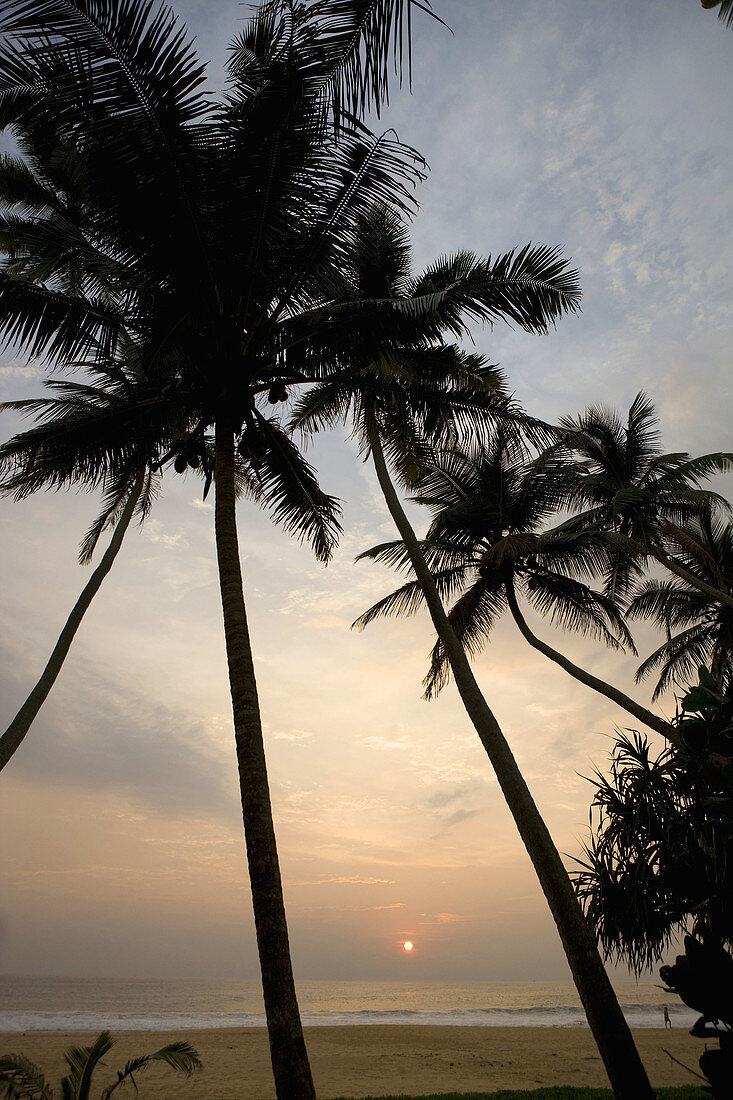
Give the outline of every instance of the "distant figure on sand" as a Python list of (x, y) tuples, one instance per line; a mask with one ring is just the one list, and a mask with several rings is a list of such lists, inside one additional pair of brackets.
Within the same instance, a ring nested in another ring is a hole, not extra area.
[(668, 1028), (672, 1028), (671, 1020), (669, 1014), (667, 1006), (665, 1005), (663, 1010), (664, 1022), (665, 1029)]

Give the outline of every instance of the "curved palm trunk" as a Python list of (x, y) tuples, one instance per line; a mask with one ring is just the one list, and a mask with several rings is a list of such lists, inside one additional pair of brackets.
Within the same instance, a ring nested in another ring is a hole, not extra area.
[(59, 674), (81, 622), (93, 599), (110, 570), (120, 548), (144, 484), (145, 472), (144, 468), (138, 475), (116, 526), (108, 547), (81, 593), (65, 624), (49, 659), (39, 679), (9, 726), (0, 738), (0, 772), (4, 768), (21, 744)]
[(673, 726), (611, 685), (589, 673), (541, 640), (531, 631), (522, 614), (518, 604), (513, 586), (508, 582), (505, 587), (508, 605), (515, 622), (526, 641), (534, 648), (557, 664), (572, 676), (587, 686), (611, 700), (648, 726), (665, 737), (678, 747), (682, 747)]
[(733, 595), (708, 584), (703, 580), (688, 571), (682, 566), (658, 547), (653, 547), (650, 551), (653, 557), (669, 571), (684, 581), (691, 587), (695, 588), (715, 602), (725, 604), (733, 608)]
[(368, 435), (376, 472), (389, 510), (408, 551), (415, 574), (422, 588), (436, 630), (445, 648), (462, 701), (492, 764), (503, 793), (536, 872), (558, 930), (573, 977), (617, 1100), (653, 1100), (654, 1094), (598, 952), (596, 941), (585, 919), (559, 855), (496, 719), (477, 685), (461, 643), (449, 623), (432, 576), (390, 478), (376, 431), (372, 430)]
[(257, 689), (244, 601), (236, 525), (234, 474), (234, 434), (230, 426), (217, 422), (215, 472), (215, 533), (239, 775), (248, 864), (272, 1064), (278, 1100), (315, 1100), (315, 1092), (302, 1030), (293, 977), (280, 871), (272, 816)]

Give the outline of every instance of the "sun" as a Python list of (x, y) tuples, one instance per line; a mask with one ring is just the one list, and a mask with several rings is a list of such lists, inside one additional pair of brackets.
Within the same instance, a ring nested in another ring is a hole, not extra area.
[(414, 948), (413, 941), (409, 940), (405, 940), (403, 944), (403, 950), (408, 953), (412, 952)]

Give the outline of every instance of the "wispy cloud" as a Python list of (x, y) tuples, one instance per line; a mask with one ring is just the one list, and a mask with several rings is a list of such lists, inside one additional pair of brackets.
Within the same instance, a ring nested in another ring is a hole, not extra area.
[(313, 880), (303, 881), (289, 882), (288, 886), (312, 886), (337, 885), (380, 886), (390, 886), (396, 884), (395, 880), (372, 877), (364, 877), (357, 875), (348, 876), (328, 875)]
[(300, 729), (293, 729), (289, 731), (280, 731), (272, 734), (274, 740), (282, 740), (292, 742), (302, 742), (313, 738), (313, 733), (309, 731)]

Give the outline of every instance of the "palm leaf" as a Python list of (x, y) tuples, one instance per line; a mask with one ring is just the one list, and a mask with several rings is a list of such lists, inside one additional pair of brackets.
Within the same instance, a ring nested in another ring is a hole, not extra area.
[(262, 499), (266, 502), (274, 521), (283, 526), (285, 530), (310, 543), (319, 560), (328, 562), (342, 529), (338, 518), (341, 512), (337, 499), (324, 493), (319, 486), (314, 470), (305, 460), (288, 436), (275, 421), (262, 418), (257, 422), (264, 430), (268, 448), (255, 467), (255, 474), (262, 487)]
[(88, 1100), (92, 1075), (99, 1061), (111, 1048), (115, 1042), (108, 1031), (103, 1031), (89, 1047), (70, 1047), (65, 1054), (65, 1060), (71, 1072), (62, 1080), (62, 1094), (65, 1098), (66, 1092), (76, 1100)]
[(53, 1100), (53, 1093), (42, 1072), (38, 1067), (23, 1056), (14, 1054), (0, 1056), (0, 1094), (8, 1100)]
[[(494, 625), (506, 607), (506, 596), (502, 586), (492, 587), (480, 578), (459, 597), (448, 614), (450, 625), (468, 653), (474, 655), (482, 650)], [(425, 699), (429, 700), (437, 696), (450, 679), (451, 667), (447, 654), (439, 638), (432, 649), (429, 669), (423, 681)]]
[(195, 1049), (187, 1041), (179, 1041), (168, 1045), (149, 1055), (144, 1055), (130, 1060), (122, 1070), (118, 1071), (116, 1082), (104, 1089), (101, 1095), (101, 1100), (107, 1100), (118, 1087), (129, 1080), (135, 1085), (134, 1074), (142, 1071), (152, 1062), (159, 1061), (189, 1076), (203, 1066)]

